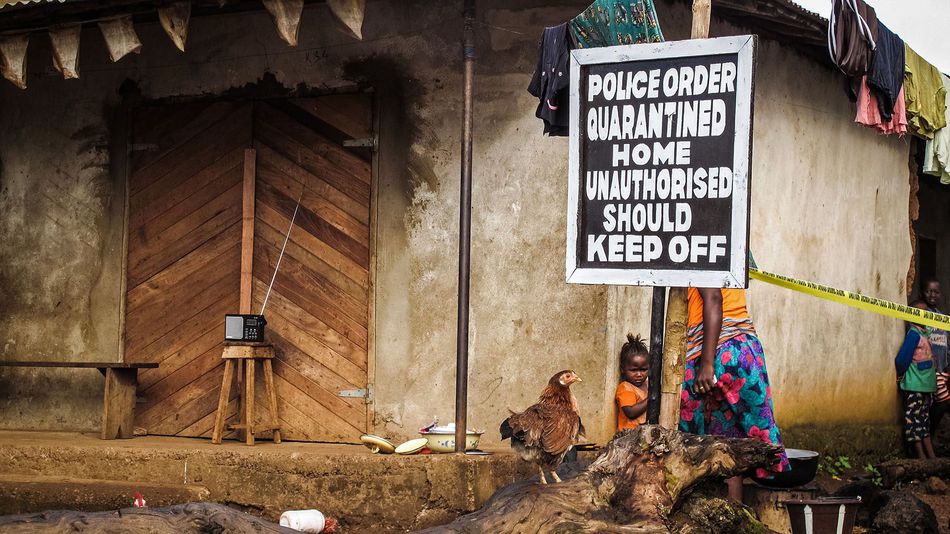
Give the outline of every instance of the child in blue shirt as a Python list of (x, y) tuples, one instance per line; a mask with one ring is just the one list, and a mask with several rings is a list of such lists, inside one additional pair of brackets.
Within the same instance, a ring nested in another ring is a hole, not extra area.
[[(904, 430), (905, 440), (912, 443), (918, 458), (935, 458), (930, 435), (930, 412), (933, 401), (933, 395), (936, 390), (936, 375), (932, 348), (925, 330), (917, 325), (912, 325), (906, 335), (903, 343), (895, 359), (895, 365), (904, 408)], [(926, 305), (919, 301), (911, 304), (916, 307), (925, 309)]]

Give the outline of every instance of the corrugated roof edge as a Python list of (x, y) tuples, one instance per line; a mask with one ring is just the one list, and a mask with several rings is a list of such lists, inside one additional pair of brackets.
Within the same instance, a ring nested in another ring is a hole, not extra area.
[(63, 3), (68, 0), (0, 0), (0, 10), (10, 7), (20, 5), (34, 4), (57, 3)]
[(827, 24), (828, 20), (822, 16), (818, 13), (805, 8), (792, 0), (778, 0), (796, 9), (803, 14), (806, 14)]

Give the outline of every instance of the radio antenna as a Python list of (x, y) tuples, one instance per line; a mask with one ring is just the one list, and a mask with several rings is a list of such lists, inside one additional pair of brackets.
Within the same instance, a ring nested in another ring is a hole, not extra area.
[(262, 305), (259, 315), (263, 315), (264, 310), (268, 301), (274, 283), (289, 239), (302, 198), (303, 192), (303, 188), (297, 201), (289, 227), (277, 261), (275, 267), (275, 269)]

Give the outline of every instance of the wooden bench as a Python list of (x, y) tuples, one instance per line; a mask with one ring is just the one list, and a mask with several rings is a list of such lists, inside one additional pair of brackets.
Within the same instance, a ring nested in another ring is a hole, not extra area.
[(89, 362), (55, 362), (33, 361), (0, 361), (0, 367), (35, 367), (58, 368), (96, 368), (105, 376), (104, 397), (100, 439), (132, 438), (133, 434), (134, 411), (136, 400), (137, 374), (139, 368), (158, 368), (158, 363)]

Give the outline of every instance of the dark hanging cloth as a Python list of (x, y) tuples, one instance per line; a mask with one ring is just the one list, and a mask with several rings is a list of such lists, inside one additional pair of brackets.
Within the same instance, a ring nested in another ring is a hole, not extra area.
[(862, 0), (833, 0), (828, 29), (828, 48), (831, 59), (840, 70), (849, 76), (861, 77), (870, 71), (877, 38), (879, 25), (875, 10)]
[(567, 22), (557, 26), (546, 28), (542, 34), (539, 50), (537, 67), (528, 88), (529, 93), (540, 99), (535, 115), (544, 122), (544, 133), (553, 136), (567, 136), (569, 132), (569, 62), (571, 46)]
[(887, 28), (882, 22), (878, 24), (878, 35), (871, 68), (868, 74), (867, 82), (872, 92), (877, 99), (878, 105), (883, 122), (890, 121), (900, 91), (903, 85), (905, 66), (905, 52), (903, 40)]

